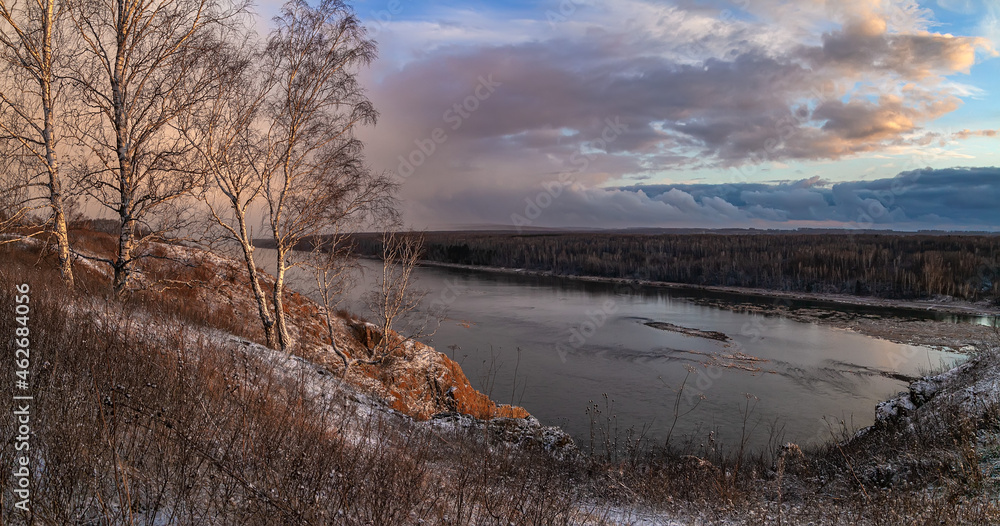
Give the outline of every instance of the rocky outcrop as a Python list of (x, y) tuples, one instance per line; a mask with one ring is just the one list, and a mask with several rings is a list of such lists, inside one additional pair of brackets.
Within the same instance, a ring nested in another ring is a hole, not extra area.
[[(373, 387), (396, 410), (420, 420), (429, 419), (433, 414), (454, 412), (480, 419), (505, 418), (524, 418), (530, 415), (527, 411), (517, 406), (499, 405), (473, 387), (459, 365), (444, 354), (422, 343), (410, 340), (399, 344), (387, 358), (373, 363), (358, 363), (352, 366), (352, 375), (362, 374), (368, 378), (360, 383)], [(373, 324), (358, 320), (344, 320), (346, 331), (356, 335), (355, 341), (338, 341), (338, 345), (353, 357), (365, 359), (374, 343), (381, 340), (381, 334)], [(340, 367), (335, 361), (329, 365)], [(399, 339), (398, 334), (390, 336)]]
[(989, 461), (988, 454), (999, 438), (995, 432), (997, 419), (1000, 414), (1000, 357), (994, 352), (984, 352), (972, 357), (969, 361), (942, 373), (921, 378), (911, 383), (907, 389), (891, 399), (877, 404), (875, 424), (859, 431), (852, 437), (836, 445), (838, 454), (850, 459), (849, 469), (857, 481), (874, 487), (899, 489), (925, 487), (944, 478), (973, 476), (980, 469), (992, 469), (984, 463)]
[(478, 419), (465, 414), (451, 412), (433, 415), (429, 424), (437, 428), (453, 430), (484, 431), (488, 432), (491, 438), (500, 442), (525, 447), (538, 447), (560, 459), (574, 459), (580, 453), (575, 443), (569, 435), (559, 427), (544, 426), (535, 418), (529, 415), (519, 418), (498, 417), (487, 420)]
[(943, 373), (918, 379), (910, 384), (908, 390), (900, 393), (892, 399), (879, 403), (876, 408), (876, 420), (874, 426), (860, 430), (856, 438), (866, 435), (876, 428), (893, 426), (897, 430), (911, 433), (918, 424), (925, 427), (963, 420), (975, 422), (979, 421), (1000, 406), (1000, 359), (993, 353), (984, 353)]

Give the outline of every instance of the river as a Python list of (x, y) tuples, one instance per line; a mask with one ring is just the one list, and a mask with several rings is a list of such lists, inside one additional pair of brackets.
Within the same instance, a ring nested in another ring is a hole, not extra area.
[[(690, 439), (695, 448), (715, 444), (735, 449), (744, 438), (749, 446), (762, 447), (778, 439), (804, 445), (827, 440), (844, 427), (853, 430), (873, 423), (876, 404), (907, 388), (905, 379), (948, 367), (964, 359), (959, 354), (894, 343), (814, 323), (803, 323), (779, 316), (729, 311), (692, 302), (692, 294), (661, 289), (423, 266), (415, 271), (415, 286), (426, 293), (422, 308), (442, 318), (435, 333), (420, 339), (459, 362), (474, 386), (500, 402), (521, 405), (545, 424), (561, 426), (586, 448), (593, 437), (601, 449), (605, 435), (625, 440), (629, 429), (652, 443), (661, 445), (669, 434), (675, 446)], [(356, 289), (345, 297), (344, 307), (366, 317), (362, 292), (374, 278), (377, 262), (364, 261), (367, 271)], [(291, 286), (308, 295), (309, 280), (293, 271)], [(682, 328), (721, 333), (725, 336), (652, 327), (651, 321)]]

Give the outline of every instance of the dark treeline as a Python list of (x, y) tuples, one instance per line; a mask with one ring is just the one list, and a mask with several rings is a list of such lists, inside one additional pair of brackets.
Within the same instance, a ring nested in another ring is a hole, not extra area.
[[(1000, 273), (1000, 236), (972, 235), (799, 233), (691, 234), (621, 234), (575, 233), (547, 234), (461, 233), (425, 233), (425, 260), (467, 265), (520, 268), (570, 275), (640, 279), (700, 285), (749, 287), (802, 292), (843, 293), (890, 298), (919, 298), (942, 295), (971, 300), (1000, 300), (1000, 287), (996, 278)], [(364, 255), (380, 254), (380, 237), (373, 235), (356, 235), (357, 250)]]

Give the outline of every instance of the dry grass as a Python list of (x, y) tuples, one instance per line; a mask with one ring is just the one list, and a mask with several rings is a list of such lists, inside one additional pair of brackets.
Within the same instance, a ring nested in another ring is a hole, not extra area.
[[(9, 499), (3, 502), (3, 517), (33, 524), (387, 524), (565, 524), (572, 498), (561, 465), (539, 453), (519, 451), (493, 442), (434, 431), (379, 410), (362, 411), (342, 392), (319, 398), (309, 390), (309, 379), (278, 374), (271, 362), (241, 345), (191, 325), (186, 316), (160, 317), (164, 309), (135, 298), (123, 303), (87, 295), (69, 299), (45, 268), (26, 257), (7, 258), (0, 277), (0, 304), (12, 306), (13, 283), (25, 278), (32, 286), (32, 338), (35, 349), (32, 463), (36, 471), (31, 516), (15, 514)], [(10, 410), (0, 413), (0, 440), (12, 444), (14, 428)], [(13, 333), (13, 318), (0, 317), (0, 332)], [(3, 448), (0, 463), (11, 466), (13, 449)], [(11, 375), (3, 375), (3, 392), (12, 392)], [(0, 491), (9, 496), (10, 477), (2, 477)]]

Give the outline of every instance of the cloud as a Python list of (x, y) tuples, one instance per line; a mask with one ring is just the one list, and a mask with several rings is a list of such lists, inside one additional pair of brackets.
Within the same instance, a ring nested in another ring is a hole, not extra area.
[[(957, 108), (960, 102), (945, 86), (903, 87), (931, 76), (964, 72), (975, 62), (976, 50), (985, 46), (984, 40), (929, 33), (887, 34), (885, 19), (852, 19), (840, 30), (824, 34), (819, 45), (802, 45), (781, 53), (749, 38), (747, 24), (708, 20), (704, 15), (680, 15), (676, 7), (662, 15), (674, 34), (693, 36), (667, 38), (654, 28), (633, 37), (602, 28), (582, 39), (558, 39), (493, 46), (485, 45), (444, 47), (406, 65), (380, 82), (375, 90), (415, 122), (430, 123), (446, 108), (462, 97), (463, 79), (489, 72), (506, 84), (496, 101), (461, 133), (494, 138), (540, 130), (566, 128), (576, 131), (580, 142), (594, 137), (593, 123), (607, 116), (619, 116), (632, 124), (632, 134), (614, 146), (616, 151), (638, 152), (644, 149), (690, 146), (677, 138), (686, 136), (708, 151), (728, 160), (741, 160), (764, 149), (767, 139), (776, 139), (778, 128), (786, 124), (818, 134), (814, 156), (803, 143), (797, 148), (772, 152), (774, 157), (833, 157), (857, 151), (870, 151), (870, 138), (897, 136)], [(862, 98), (849, 100), (840, 110), (853, 112), (851, 126), (817, 125), (847, 93), (845, 88), (882, 74), (893, 75), (898, 93), (875, 102)], [(823, 105), (824, 110), (796, 121), (796, 111), (810, 100)], [(822, 143), (841, 138), (858, 146), (829, 149)], [(694, 57), (680, 58), (675, 52), (694, 49)], [(656, 122), (663, 122), (672, 135), (656, 131)], [(866, 129), (887, 133), (858, 133)]]
[(974, 137), (994, 138), (1000, 136), (1000, 130), (970, 130), (966, 129), (953, 133), (952, 137), (957, 140), (965, 140)]
[[(986, 132), (935, 133), (927, 129), (934, 121), (957, 110), (975, 89), (954, 81), (993, 50), (987, 38), (936, 33), (932, 13), (913, 0), (827, 0), (728, 2), (677, 0), (667, 3), (625, 0), (612, 6), (572, 3), (577, 8), (557, 18), (499, 20), (486, 32), (491, 16), (454, 9), (443, 18), (390, 22), (379, 30), (391, 43), (390, 60), (369, 78), (370, 94), (383, 116), (378, 128), (363, 137), (375, 166), (394, 171), (438, 128), (447, 135), (407, 178), (403, 189), (417, 215), (429, 217), (434, 210), (457, 217), (512, 206), (560, 174), (571, 174), (576, 185), (564, 203), (634, 205), (636, 215), (654, 210), (714, 221), (732, 200), (683, 202), (674, 197), (607, 194), (600, 186), (660, 176), (665, 172), (709, 170), (771, 162), (839, 160), (862, 154), (893, 155), (908, 149), (945, 146)], [(745, 221), (804, 217), (819, 203), (792, 205), (767, 192), (737, 211)], [(484, 75), (501, 85), (455, 126), (448, 113), (470, 96)], [(786, 197), (815, 199), (811, 190), (802, 188)], [(619, 123), (609, 137), (608, 120)]]
[(427, 203), (436, 219), (451, 224), (486, 224), (514, 226), (611, 228), (646, 227), (689, 227), (712, 228), (732, 227), (791, 228), (814, 226), (913, 230), (920, 229), (969, 229), (996, 230), (1000, 222), (1000, 167), (927, 169), (903, 172), (892, 178), (834, 183), (816, 177), (798, 181), (768, 184), (757, 183), (646, 185), (602, 189), (571, 185), (557, 191), (541, 192), (527, 196), (515, 191), (495, 191), (467, 190), (452, 196), (435, 198)]
[(829, 222), (852, 227), (871, 225), (898, 228), (927, 228), (965, 226), (993, 229), (1000, 224), (1000, 210), (994, 205), (1000, 197), (1000, 167), (927, 169), (902, 172), (895, 177), (875, 180), (833, 183), (817, 178), (788, 183), (770, 184), (682, 185), (634, 186), (628, 189), (653, 197), (666, 192), (686, 192), (700, 202), (713, 198), (720, 198), (759, 219), (780, 218), (780, 222)]
[(967, 73), (976, 62), (978, 53), (993, 53), (992, 44), (988, 39), (980, 37), (962, 37), (925, 31), (902, 34), (888, 32), (886, 21), (878, 17), (861, 20), (850, 20), (840, 30), (825, 33), (822, 38), (822, 46), (804, 48), (801, 52), (817, 68), (840, 67), (847, 73), (858, 71), (882, 72), (897, 74), (907, 79), (918, 80), (958, 73)]

